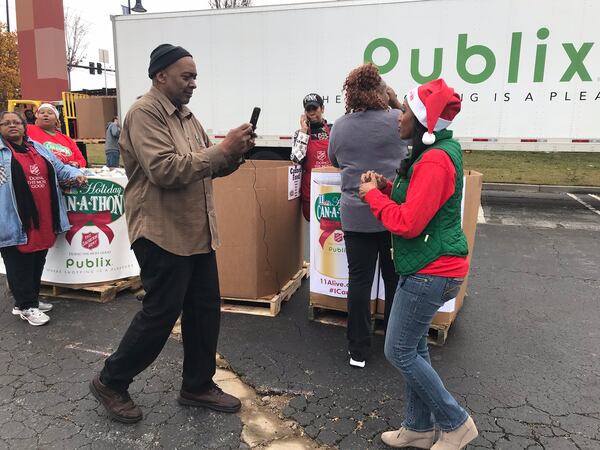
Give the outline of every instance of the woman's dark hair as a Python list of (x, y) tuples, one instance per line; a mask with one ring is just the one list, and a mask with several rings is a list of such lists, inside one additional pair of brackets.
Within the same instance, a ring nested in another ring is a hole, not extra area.
[(409, 169), (428, 147), (422, 141), (423, 134), (427, 132), (427, 128), (422, 125), (417, 119), (416, 116), (413, 116), (413, 133), (411, 137), (412, 145), (412, 149), (408, 158), (402, 161), (400, 167), (397, 172), (401, 178), (407, 178)]
[(343, 89), (345, 92), (346, 113), (361, 109), (386, 109), (388, 106), (381, 97), (379, 93), (385, 86), (378, 69), (374, 64), (364, 64), (351, 71), (344, 82)]
[(0, 121), (2, 121), (5, 115), (9, 114), (13, 114), (19, 117), (19, 118), (22, 122), (22, 123), (26, 128), (27, 122), (24, 116), (18, 112), (14, 111), (3, 111), (1, 112), (0, 113)]

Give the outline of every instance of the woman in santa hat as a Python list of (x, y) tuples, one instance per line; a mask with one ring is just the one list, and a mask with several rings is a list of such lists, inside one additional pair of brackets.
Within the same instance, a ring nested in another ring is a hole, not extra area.
[[(400, 136), (405, 139), (412, 138), (413, 146), (411, 157), (403, 162), (397, 178), (393, 183), (373, 171), (362, 174), (359, 193), (377, 219), (392, 233), (393, 258), (396, 272), (401, 276), (390, 315), (385, 343), (385, 356), (402, 374), (406, 383), (406, 416), (400, 429), (383, 433), (382, 439), (387, 445), (398, 448), (411, 447), (439, 450), (461, 450), (479, 434), (471, 417), (445, 388), (439, 376), (431, 365), (427, 344), (428, 331), (435, 313), (447, 301), (456, 296), (469, 268), (467, 241), (461, 227), (461, 207), (463, 180), (462, 148), (447, 128), (461, 109), (460, 97), (441, 78), (414, 89), (406, 95), (399, 119)], [(434, 424), (442, 431), (439, 438), (434, 445)]]

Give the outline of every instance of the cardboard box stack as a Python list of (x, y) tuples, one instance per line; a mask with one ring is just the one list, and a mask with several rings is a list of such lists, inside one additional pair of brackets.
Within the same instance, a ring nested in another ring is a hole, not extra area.
[(247, 162), (229, 177), (214, 179), (214, 196), (221, 247), (217, 251), (221, 296), (248, 299), (266, 297), (277, 294), (281, 289), (302, 267), (303, 262), (302, 249), (302, 231), (303, 223), (299, 198), (289, 199), (292, 180), (292, 164), (284, 161), (262, 161), (256, 160)]
[(81, 98), (75, 100), (75, 106), (77, 121), (77, 137), (83, 139), (104, 139), (106, 135), (106, 124), (111, 121), (117, 114), (117, 104), (116, 97), (92, 96), (94, 97)]

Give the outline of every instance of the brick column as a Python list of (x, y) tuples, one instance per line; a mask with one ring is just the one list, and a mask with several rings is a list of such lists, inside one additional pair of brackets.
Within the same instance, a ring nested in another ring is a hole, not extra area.
[(62, 92), (68, 90), (68, 83), (66, 63), (66, 51), (64, 25), (64, 14), (62, 0), (19, 0), (15, 2), (16, 6), (18, 41), (20, 60), (21, 90), (23, 99), (54, 101), (60, 100)]

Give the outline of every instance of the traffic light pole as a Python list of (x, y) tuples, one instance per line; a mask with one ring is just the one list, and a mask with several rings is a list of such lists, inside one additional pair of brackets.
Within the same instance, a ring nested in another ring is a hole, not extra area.
[[(69, 64), (68, 67), (77, 68), (87, 69), (89, 70), (93, 68), (91, 66), (87, 66), (75, 64)], [(102, 68), (101, 70), (105, 71), (116, 72), (116, 70), (114, 69)], [(94, 68), (95, 70), (95, 67)]]

